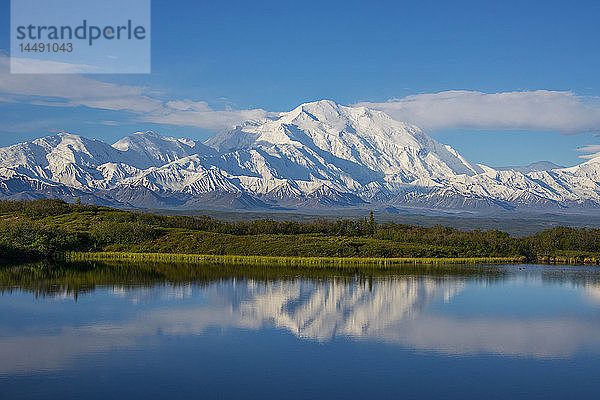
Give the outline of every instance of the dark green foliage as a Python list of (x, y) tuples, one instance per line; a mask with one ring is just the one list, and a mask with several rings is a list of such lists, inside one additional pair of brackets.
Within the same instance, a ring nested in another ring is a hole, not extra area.
[(447, 246), (452, 248), (463, 257), (480, 256), (495, 256), (516, 255), (528, 256), (531, 254), (530, 243), (520, 238), (511, 238), (507, 233), (495, 230), (485, 231), (476, 230), (472, 231), (461, 231), (453, 228), (440, 226), (426, 227), (392, 224), (384, 224), (377, 231), (373, 238), (398, 242), (405, 242), (439, 246)]
[(369, 214), (368, 225), (367, 224), (368, 228), (369, 234), (374, 234), (377, 227), (377, 225), (375, 221), (373, 211), (371, 210)]
[(398, 264), (385, 269), (366, 264), (359, 264), (354, 267), (339, 268), (334, 265), (300, 269), (294, 266), (255, 264), (224, 264), (204, 263), (200, 269), (196, 264), (188, 263), (160, 262), (64, 262), (51, 263), (43, 262), (0, 268), (0, 294), (17, 287), (21, 290), (30, 291), (41, 296), (57, 293), (70, 293), (74, 298), (99, 286), (152, 287), (158, 283), (166, 283), (173, 285), (193, 283), (199, 285), (203, 285), (234, 278), (241, 280), (251, 279), (266, 282), (294, 281), (301, 277), (308, 279), (320, 279), (325, 278), (340, 281), (355, 281), (358, 275), (361, 280), (368, 281), (388, 276), (391, 272), (395, 275), (413, 276), (417, 274), (430, 276), (434, 279), (451, 275), (462, 277), (468, 276), (472, 278), (492, 282), (505, 276), (505, 270), (495, 268), (448, 264), (435, 266), (423, 264)]
[(157, 229), (152, 226), (139, 221), (127, 222), (102, 221), (92, 226), (89, 233), (93, 243), (99, 248), (112, 244), (135, 244), (156, 239), (162, 235), (161, 229)]
[(0, 255), (0, 259), (4, 260), (23, 259), (39, 259), (52, 257), (56, 252), (74, 249), (78, 249), (82, 250), (88, 247), (89, 240), (87, 235), (83, 233), (68, 231), (56, 226), (52, 226), (35, 221), (15, 219), (16, 220), (0, 221), (0, 248), (2, 252)]
[(535, 253), (552, 253), (558, 250), (565, 251), (600, 252), (600, 229), (589, 229), (583, 228), (579, 229), (560, 226), (527, 237), (529, 243)]
[(30, 201), (10, 201), (0, 200), (0, 213), (18, 213), (31, 218), (39, 218), (64, 214), (76, 211), (85, 211), (102, 209), (101, 207), (90, 205), (82, 205), (79, 203), (75, 205), (70, 204), (58, 199), (44, 199), (46, 198)]
[(101, 251), (156, 252), (194, 254), (284, 256), (371, 257), (505, 257), (522, 256), (531, 261), (550, 255), (588, 257), (600, 252), (600, 230), (557, 227), (526, 237), (511, 237), (507, 233), (496, 230), (480, 231), (464, 231), (443, 226), (425, 227), (390, 223), (378, 224), (371, 211), (368, 217), (355, 220), (346, 219), (334, 220), (319, 219), (308, 222), (278, 221), (267, 219), (228, 222), (216, 220), (207, 216), (167, 216), (118, 210), (94, 205), (70, 204), (60, 200), (42, 199), (33, 201), (0, 201), (0, 260), (47, 258), (60, 251)]

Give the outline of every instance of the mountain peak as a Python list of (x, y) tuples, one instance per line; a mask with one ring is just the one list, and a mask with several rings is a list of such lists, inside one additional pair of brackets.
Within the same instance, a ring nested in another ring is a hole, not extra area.
[(331, 100), (325, 99), (316, 101), (303, 103), (296, 108), (297, 109), (299, 108), (305, 110), (339, 110), (339, 108), (343, 106)]
[(130, 135), (143, 136), (144, 136), (156, 138), (161, 138), (162, 136), (150, 130), (148, 131), (141, 131), (135, 132), (132, 134)]
[(63, 131), (34, 140), (32, 143), (45, 147), (49, 147), (59, 149), (67, 147), (80, 151), (87, 152), (90, 148), (99, 145), (101, 146), (105, 144), (100, 145), (101, 142), (95, 139), (90, 139), (80, 135)]
[(170, 137), (162, 136), (152, 131), (137, 131), (121, 139), (113, 144), (114, 147), (122, 151), (126, 151), (133, 148), (138, 148), (146, 146), (154, 147), (162, 145), (166, 143), (180, 142), (184, 143), (190, 141), (187, 139), (179, 139)]
[(521, 206), (569, 206), (573, 204), (600, 204), (600, 157), (573, 168), (557, 169), (556, 165), (545, 162), (526, 166), (538, 172), (501, 171), (469, 163), (456, 150), (440, 143), (415, 126), (395, 120), (383, 112), (361, 107), (343, 106), (328, 99), (302, 104), (275, 117), (249, 121), (214, 136), (206, 142), (212, 149), (194, 140), (162, 136), (152, 131), (135, 132), (111, 145), (65, 132), (0, 149), (0, 196), (18, 195), (26, 189), (15, 181), (19, 176), (32, 183), (30, 191), (35, 196), (48, 195), (40, 187), (62, 185), (120, 201), (124, 198), (143, 208), (148, 204), (144, 193), (154, 192), (164, 197), (164, 204), (212, 205), (221, 193), (241, 193), (249, 198), (264, 199), (272, 204), (295, 207), (299, 204), (310, 207), (315, 204), (331, 206), (363, 204), (367, 201), (390, 206), (444, 207), (453, 208)]
[(544, 171), (564, 168), (566, 167), (555, 164), (549, 161), (537, 161), (524, 166), (514, 166), (496, 167), (495, 169), (499, 171), (512, 170), (526, 174), (533, 172)]
[(211, 152), (211, 149), (199, 142), (188, 139), (162, 136), (152, 131), (136, 132), (121, 139), (112, 145), (112, 147), (126, 154), (130, 164), (138, 168), (144, 169), (153, 166), (160, 166), (191, 155), (200, 154), (207, 154)]
[(57, 140), (65, 138), (80, 139), (84, 139), (82, 136), (64, 131), (60, 131), (40, 138), (35, 140)]
[(472, 175), (482, 170), (466, 161), (452, 149), (439, 143), (416, 127), (393, 119), (383, 112), (370, 110), (364, 107), (342, 106), (330, 100), (321, 100), (302, 104), (291, 111), (284, 113), (277, 119), (239, 126), (232, 130), (221, 132), (210, 139), (205, 143), (221, 152), (244, 151), (253, 150), (266, 152), (270, 154), (279, 154), (285, 147), (290, 152), (307, 151), (323, 160), (326, 169), (338, 165), (338, 174), (346, 174), (348, 169), (361, 170), (359, 182), (367, 181), (377, 174), (393, 176), (401, 174), (398, 180), (402, 182), (409, 182), (424, 176), (429, 177), (463, 174)]
[(337, 107), (340, 105), (339, 104), (332, 100), (326, 99), (322, 99), (320, 100), (312, 101), (303, 103), (298, 106), (299, 107), (316, 107), (314, 106), (323, 107)]
[(316, 122), (322, 122), (331, 121), (339, 119), (341, 115), (340, 108), (343, 107), (331, 100), (318, 100), (320, 101), (309, 102), (301, 104), (292, 110), (288, 112), (281, 113), (280, 120), (287, 123), (291, 123), (303, 118), (307, 118)]

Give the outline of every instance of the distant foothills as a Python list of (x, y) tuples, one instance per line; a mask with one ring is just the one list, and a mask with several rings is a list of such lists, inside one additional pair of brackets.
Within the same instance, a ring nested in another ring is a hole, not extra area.
[(152, 132), (137, 132), (111, 144), (68, 133), (62, 133), (0, 149), (0, 198), (11, 200), (31, 200), (45, 197), (62, 199), (72, 203), (79, 197), (86, 203), (125, 208), (223, 209), (267, 210), (357, 208), (394, 211), (399, 209), (472, 210), (502, 211), (513, 210), (600, 210), (600, 155), (574, 167), (566, 168), (543, 162), (524, 167), (494, 168), (470, 162), (450, 146), (439, 143), (417, 127), (394, 120), (383, 112), (361, 107), (346, 107), (327, 100), (301, 104), (293, 110), (258, 120), (251, 120), (216, 134), (205, 142), (164, 137)]
[(57, 259), (76, 260), (211, 261), (252, 263), (315, 266), (323, 262), (338, 266), (367, 264), (386, 265), (387, 260), (398, 263), (450, 263), (547, 262), (599, 264), (600, 260), (600, 229), (557, 227), (525, 237), (513, 237), (499, 230), (479, 231), (463, 231), (442, 226), (422, 227), (392, 223), (378, 223), (372, 213), (359, 219), (315, 220), (309, 222), (279, 221), (268, 219), (224, 222), (205, 216), (167, 216), (123, 210), (88, 204), (70, 204), (58, 199), (42, 199), (31, 201), (0, 201), (0, 259), (3, 263)]

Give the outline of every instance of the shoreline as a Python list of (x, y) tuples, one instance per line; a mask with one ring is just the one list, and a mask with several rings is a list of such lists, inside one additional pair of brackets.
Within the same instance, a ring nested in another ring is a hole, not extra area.
[(430, 265), (441, 264), (509, 264), (526, 263), (524, 256), (505, 257), (431, 258), (371, 258), (349, 257), (310, 257), (270, 256), (228, 255), (161, 253), (94, 252), (65, 252), (57, 255), (56, 259), (63, 261), (141, 261), (186, 263), (247, 264), (278, 265), (288, 265), (309, 268), (324, 266), (351, 267), (359, 265), (369, 265), (385, 268), (403, 264), (426, 264)]
[(557, 264), (572, 265), (600, 265), (600, 257), (572, 256), (562, 256), (538, 255), (535, 260), (528, 260), (526, 256), (496, 257), (407, 257), (384, 258), (374, 257), (318, 257), (284, 256), (230, 255), (198, 254), (131, 252), (64, 252), (56, 254), (55, 260), (63, 261), (142, 261), (188, 263), (247, 264), (282, 265), (305, 267), (334, 266), (341, 267), (363, 265), (378, 266), (384, 268), (405, 264), (424, 264), (428, 265), (449, 264), (544, 264), (553, 265)]

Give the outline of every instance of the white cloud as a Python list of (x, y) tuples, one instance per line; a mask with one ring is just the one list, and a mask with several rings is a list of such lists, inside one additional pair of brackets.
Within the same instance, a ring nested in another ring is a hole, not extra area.
[(17, 123), (8, 123), (4, 121), (0, 122), (0, 132), (7, 133), (7, 132), (14, 133), (25, 133), (34, 131), (38, 132), (51, 131), (60, 131), (61, 121), (53, 119), (33, 119), (31, 120), (25, 121)]
[[(556, 91), (539, 90), (535, 91), (506, 92), (489, 94), (475, 91), (451, 91), (413, 95), (384, 102), (364, 102), (358, 104), (384, 111), (395, 119), (415, 124), (429, 131), (452, 128), (501, 130), (506, 129), (544, 130), (558, 131), (563, 134), (594, 133), (600, 134), (600, 103), (597, 99), (580, 97), (569, 91)], [(179, 126), (188, 126), (215, 130), (227, 128), (249, 119), (265, 118), (271, 114), (263, 109), (236, 110), (229, 107), (223, 109), (215, 109), (206, 102), (187, 99), (166, 100), (163, 94), (143, 86), (123, 85), (101, 81), (77, 74), (8, 74), (9, 58), (5, 55), (0, 54), (0, 102), (18, 103), (56, 107), (86, 107), (96, 109), (131, 112), (130, 122), (138, 121)], [(61, 66), (66, 72), (71, 67)]]
[(159, 109), (163, 102), (148, 95), (149, 89), (145, 87), (122, 85), (100, 81), (75, 74), (54, 74), (50, 75), (38, 74), (8, 74), (8, 57), (0, 55), (0, 100), (38, 105), (72, 107), (83, 106), (108, 110), (138, 112), (149, 112)]
[(42, 60), (29, 58), (11, 57), (10, 59), (11, 69), (11, 73), (28, 74), (41, 73), (41, 71), (46, 74), (84, 73), (92, 73), (97, 72), (98, 67), (84, 64), (73, 64), (46, 60)]
[(412, 95), (379, 103), (371, 102), (357, 103), (360, 105), (384, 111), (396, 119), (414, 124), (430, 131), (449, 129), (473, 129), (500, 130), (513, 129), (555, 131), (567, 135), (586, 133), (600, 133), (600, 106), (589, 101), (598, 99), (585, 98), (568, 91), (535, 90), (537, 91), (519, 91), (495, 93), (485, 93), (474, 91), (448, 91), (436, 93)]
[(215, 110), (209, 106), (206, 102), (202, 101), (195, 102), (190, 100), (185, 100), (181, 101), (170, 101), (166, 103), (164, 107), (154, 112), (140, 117), (141, 121), (182, 126), (189, 126), (210, 129), (220, 129), (233, 126), (247, 120), (252, 120), (264, 118), (270, 114), (266, 111), (261, 109), (243, 110)]
[[(133, 120), (180, 126), (189, 126), (210, 129), (223, 129), (249, 119), (264, 118), (268, 113), (263, 109), (244, 110), (215, 110), (204, 101), (182, 100), (164, 101), (159, 98), (160, 94), (142, 86), (122, 85), (100, 81), (76, 74), (8, 74), (10, 59), (0, 53), (0, 102), (20, 103), (54, 107), (76, 107), (83, 106), (96, 109), (130, 112), (134, 114)], [(71, 72), (64, 65), (64, 72)]]
[(580, 155), (579, 158), (590, 159), (595, 158), (599, 155), (600, 151), (600, 145), (587, 145), (577, 149), (577, 151), (585, 153), (591, 153), (593, 154), (588, 154)]
[(198, 111), (200, 112), (211, 111), (211, 109), (205, 101), (194, 101), (187, 99), (183, 100), (168, 101), (166, 104), (167, 107), (174, 110), (185, 111)]
[[(109, 120), (104, 120), (100, 122), (102, 125), (111, 126), (118, 126), (121, 124), (117, 121)], [(94, 123), (96, 122), (92, 122), (90, 123)]]

